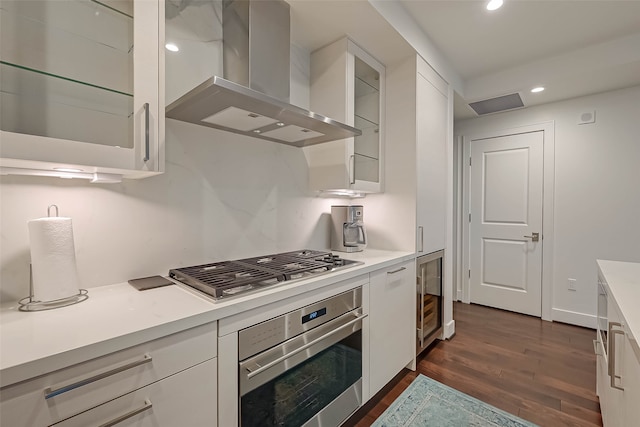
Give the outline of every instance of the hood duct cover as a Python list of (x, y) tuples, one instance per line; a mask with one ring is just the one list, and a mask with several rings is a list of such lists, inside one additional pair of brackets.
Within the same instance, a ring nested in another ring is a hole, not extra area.
[(280, 0), (223, 0), (223, 62), (224, 78), (216, 76), (210, 78), (166, 107), (166, 117), (276, 142), (301, 147), (362, 135), (360, 130), (326, 117), (289, 104), (290, 74), (290, 14), (288, 2)]
[(478, 115), (483, 115), (519, 108), (524, 107), (523, 101), (518, 93), (506, 95), (468, 104)]

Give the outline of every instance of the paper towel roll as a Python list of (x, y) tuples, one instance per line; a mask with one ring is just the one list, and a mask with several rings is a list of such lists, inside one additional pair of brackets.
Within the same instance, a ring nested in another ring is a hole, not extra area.
[(79, 278), (77, 272), (73, 234), (71, 218), (57, 217), (47, 217), (28, 221), (32, 269), (33, 291), (33, 300), (44, 302), (56, 300), (79, 294)]

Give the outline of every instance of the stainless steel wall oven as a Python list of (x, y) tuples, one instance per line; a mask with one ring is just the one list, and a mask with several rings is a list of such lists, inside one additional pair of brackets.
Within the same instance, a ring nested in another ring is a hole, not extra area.
[(337, 426), (349, 417), (362, 403), (362, 319), (366, 317), (362, 312), (362, 291), (360, 287), (307, 306), (242, 330), (238, 333), (239, 377), (239, 396), (240, 423), (242, 427), (261, 426)]

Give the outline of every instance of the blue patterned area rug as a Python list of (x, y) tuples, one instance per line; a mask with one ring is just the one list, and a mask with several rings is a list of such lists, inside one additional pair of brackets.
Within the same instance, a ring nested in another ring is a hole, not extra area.
[(469, 426), (478, 427), (535, 427), (536, 425), (485, 403), (420, 374), (410, 385), (373, 424), (372, 427), (421, 427), (425, 426), (444, 427), (465, 427)]

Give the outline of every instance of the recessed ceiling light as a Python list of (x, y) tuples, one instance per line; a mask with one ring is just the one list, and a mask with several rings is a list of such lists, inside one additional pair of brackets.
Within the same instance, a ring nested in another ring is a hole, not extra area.
[(178, 52), (179, 50), (178, 46), (172, 43), (167, 43), (165, 46), (166, 49), (173, 52)]
[(276, 125), (280, 127), (286, 126), (285, 125), (285, 123), (281, 122), (276, 123)]
[(499, 8), (503, 5), (503, 0), (490, 0), (486, 7), (488, 9), (487, 10), (491, 11), (495, 10)]
[(536, 87), (532, 89), (531, 90), (532, 93), (536, 93), (541, 92), (545, 90), (545, 88), (540, 86), (541, 87)]

